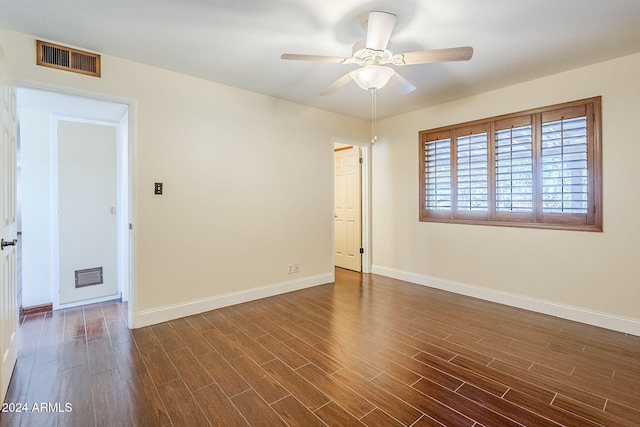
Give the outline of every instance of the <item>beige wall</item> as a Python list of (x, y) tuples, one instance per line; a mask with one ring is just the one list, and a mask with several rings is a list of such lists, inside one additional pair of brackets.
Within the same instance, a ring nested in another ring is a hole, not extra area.
[[(0, 45), (14, 74), (23, 84), (50, 85), (134, 101), (130, 117), (134, 133), (132, 142), (135, 150), (133, 200), (135, 313), (147, 312), (249, 290), (258, 287), (332, 274), (332, 197), (333, 137), (360, 139), (367, 136), (369, 125), (365, 122), (113, 57), (102, 56), (102, 79), (35, 66), (35, 42), (32, 37), (0, 29)], [(164, 182), (164, 196), (153, 195), (153, 182)], [(300, 273), (294, 276), (287, 274), (288, 263), (300, 264)], [(168, 311), (156, 319), (175, 312)]]
[[(468, 294), (483, 294), (500, 301), (499, 295), (515, 296), (525, 307), (528, 300), (571, 307), (600, 315), (625, 318), (640, 326), (640, 233), (637, 160), (640, 156), (640, 144), (637, 131), (640, 116), (640, 55), (634, 55), (506, 88), (384, 120), (378, 124), (379, 141), (373, 147), (373, 224), (374, 270), (386, 274), (417, 278), (421, 281), (448, 284), (451, 288), (466, 289)], [(423, 223), (418, 222), (418, 131), (598, 95), (602, 96), (603, 122), (604, 227), (603, 233), (561, 231), (451, 224)]]

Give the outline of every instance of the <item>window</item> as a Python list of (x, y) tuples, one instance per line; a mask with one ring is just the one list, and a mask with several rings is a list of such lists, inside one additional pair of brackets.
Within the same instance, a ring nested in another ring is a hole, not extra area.
[(601, 98), (597, 97), (473, 122), (420, 132), (420, 221), (428, 221), (596, 231), (602, 231)]

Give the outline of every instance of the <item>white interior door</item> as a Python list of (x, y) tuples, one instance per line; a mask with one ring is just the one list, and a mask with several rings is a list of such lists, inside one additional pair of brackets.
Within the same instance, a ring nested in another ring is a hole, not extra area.
[(59, 274), (59, 296), (61, 305), (118, 296), (117, 235), (117, 222), (116, 209), (117, 203), (116, 130), (114, 126), (59, 120), (58, 125), (58, 150)]
[(16, 263), (17, 259), (15, 242), (17, 238), (16, 207), (16, 194), (17, 190), (16, 179), (16, 93), (14, 87), (3, 83), (0, 88), (4, 98), (0, 102), (0, 134), (2, 146), (2, 161), (0, 161), (0, 235), (2, 239), (2, 249), (0, 253), (0, 359), (2, 364), (0, 374), (0, 403), (4, 400), (16, 360), (17, 354), (17, 341), (18, 313)]
[(362, 255), (360, 251), (362, 244), (361, 191), (361, 176), (360, 147), (336, 148), (334, 165), (335, 205), (335, 250), (334, 261), (336, 266), (360, 272), (362, 268)]

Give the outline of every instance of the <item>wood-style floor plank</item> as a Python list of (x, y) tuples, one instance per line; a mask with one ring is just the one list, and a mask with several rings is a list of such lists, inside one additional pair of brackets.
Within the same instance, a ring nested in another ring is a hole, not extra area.
[(446, 406), (454, 408), (464, 408), (464, 415), (472, 419), (485, 426), (511, 426), (515, 427), (520, 425), (506, 416), (492, 410), (487, 406), (478, 403), (466, 398), (462, 394), (451, 391), (432, 382), (427, 379), (422, 379), (413, 386), (423, 393), (431, 396)]
[(210, 376), (229, 398), (245, 391), (250, 388), (249, 384), (242, 377), (221, 355), (214, 351), (214, 352), (207, 353), (198, 357), (199, 362), (204, 368)]
[(596, 427), (599, 424), (553, 406), (549, 403), (543, 402), (534, 398), (525, 392), (521, 392), (511, 388), (502, 398), (517, 405), (549, 419), (561, 425), (566, 426)]
[(332, 401), (316, 410), (315, 413), (327, 426), (351, 426), (355, 427), (360, 426), (364, 426), (364, 424), (336, 403)]
[(470, 427), (476, 424), (475, 421), (457, 410), (457, 406), (446, 406), (451, 402), (442, 403), (440, 400), (441, 393), (438, 393), (438, 388), (434, 386), (432, 393), (421, 391), (417, 388), (408, 386), (402, 383), (386, 374), (382, 374), (371, 381), (385, 390), (392, 390), (395, 395), (412, 406), (416, 408), (429, 417), (445, 425), (450, 426)]
[(167, 410), (168, 415), (171, 421), (173, 426), (200, 426), (207, 427), (209, 424), (204, 414), (182, 379), (180, 378), (158, 385), (158, 392)]
[(188, 326), (184, 327), (179, 330), (179, 334), (181, 339), (192, 353), (197, 356), (208, 353), (213, 351), (213, 348), (202, 338), (201, 333), (190, 324)]
[(256, 341), (260, 344), (278, 359), (293, 369), (303, 366), (309, 362), (305, 357), (294, 351), (290, 348), (282, 345), (281, 341), (269, 334), (266, 334), (256, 338)]
[(562, 395), (558, 395), (552, 404), (554, 406), (578, 415), (589, 420), (592, 420), (602, 425), (627, 426), (632, 426), (637, 425), (640, 421), (637, 419), (633, 421), (626, 420), (602, 410), (589, 406)]
[(96, 339), (87, 342), (87, 353), (91, 375), (104, 372), (114, 369), (117, 365), (116, 357), (113, 351), (113, 347), (108, 337)]
[(313, 364), (307, 364), (296, 371), (317, 388), (356, 418), (360, 419), (368, 413), (375, 409), (375, 405), (370, 402), (356, 392), (321, 370)]
[(325, 427), (325, 424), (312, 412), (300, 402), (290, 395), (272, 404), (271, 406), (289, 426), (296, 427)]
[(194, 397), (211, 425), (223, 427), (241, 427), (248, 426), (248, 423), (224, 392), (214, 383), (193, 392)]
[[(115, 369), (94, 374), (91, 378), (91, 389), (94, 402), (95, 414), (97, 425), (107, 427), (115, 424), (121, 420), (131, 423), (131, 415), (135, 409), (131, 405), (131, 392), (126, 381), (121, 376), (120, 372)], [(94, 423), (88, 423), (84, 425), (90, 425)]]
[(287, 426), (286, 422), (252, 389), (235, 396), (231, 399), (234, 404), (240, 411), (251, 426), (272, 426), (276, 427), (281, 426)]
[(192, 354), (190, 350), (186, 348), (184, 348), (168, 353), (169, 359), (188, 388), (192, 391), (206, 386), (212, 384), (213, 381), (203, 366), (198, 361), (196, 357)]
[[(0, 427), (133, 426), (171, 427), (194, 426), (437, 426), (585, 426), (640, 426), (640, 337), (621, 333), (378, 276), (336, 269), (336, 282), (257, 300), (133, 330), (127, 329), (127, 303), (114, 301), (50, 312), (25, 315), (20, 318), (18, 359), (5, 402), (43, 404), (51, 410), (25, 413), (0, 412)], [(73, 410), (62, 410), (67, 403)]]
[(149, 374), (146, 372), (140, 375), (132, 377), (126, 380), (131, 397), (131, 405), (135, 409), (131, 416), (133, 425), (138, 426), (147, 426), (151, 427), (158, 426), (171, 426), (171, 422), (166, 407), (161, 399), (156, 385)]
[(537, 373), (530, 369), (524, 370), (496, 360), (489, 365), (493, 368), (538, 385), (543, 388), (553, 391), (555, 393), (560, 393), (591, 406), (603, 408), (607, 399), (590, 392), (588, 389), (580, 389), (564, 383), (557, 378), (559, 374), (548, 376)]
[(400, 399), (392, 390), (388, 391), (379, 387), (373, 382), (368, 381), (346, 368), (332, 375), (333, 377), (353, 390), (357, 392), (384, 412), (406, 425), (411, 425), (423, 415), (416, 409)]
[(66, 309), (64, 312), (64, 339), (72, 338), (85, 335), (85, 325), (84, 312), (82, 307), (73, 307), (75, 308)]
[(151, 347), (148, 347), (140, 350), (141, 355), (146, 367), (150, 374), (154, 382), (158, 385), (177, 379), (179, 375), (175, 368), (168, 357), (164, 349), (159, 345)]
[[(79, 365), (63, 371), (60, 386), (60, 396), (58, 402), (65, 404), (70, 404), (70, 412), (59, 414), (59, 425), (81, 426), (92, 425), (104, 425), (105, 418), (96, 419), (96, 408), (101, 416), (107, 408), (107, 405), (102, 406), (95, 400), (94, 393), (92, 389), (93, 384), (88, 365)], [(114, 390), (99, 390), (104, 393), (95, 397), (99, 398), (107, 394), (112, 394)], [(47, 400), (44, 402), (51, 402), (51, 400)]]
[(360, 420), (366, 425), (372, 427), (381, 426), (396, 427), (400, 427), (405, 425), (394, 419), (390, 416), (381, 410), (376, 408)]
[(329, 402), (329, 398), (296, 372), (279, 360), (274, 360), (262, 365), (263, 369), (267, 372), (277, 381), (281, 384), (286, 384), (289, 392), (298, 398), (298, 400), (310, 410), (313, 411)]
[(557, 424), (541, 416), (503, 399), (492, 394), (475, 386), (465, 383), (456, 392), (478, 404), (499, 414), (524, 425), (533, 425), (537, 427), (557, 427)]
[(232, 366), (259, 395), (263, 399), (270, 404), (288, 395), (289, 391), (284, 388), (263, 369), (247, 356), (243, 356), (229, 361)]
[(143, 374), (147, 372), (146, 366), (140, 353), (133, 342), (126, 342), (115, 345), (112, 347), (115, 360), (116, 369), (125, 377), (135, 377)]
[(151, 329), (166, 352), (169, 352), (184, 348), (185, 345), (171, 325), (167, 322), (152, 326)]

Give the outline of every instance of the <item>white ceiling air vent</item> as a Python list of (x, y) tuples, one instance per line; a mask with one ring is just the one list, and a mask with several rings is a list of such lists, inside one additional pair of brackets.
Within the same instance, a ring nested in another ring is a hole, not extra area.
[(67, 47), (39, 40), (37, 40), (37, 65), (69, 71), (97, 77), (101, 76), (100, 55)]

